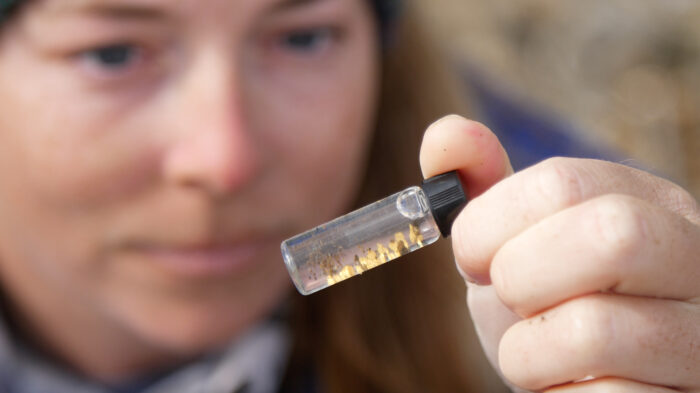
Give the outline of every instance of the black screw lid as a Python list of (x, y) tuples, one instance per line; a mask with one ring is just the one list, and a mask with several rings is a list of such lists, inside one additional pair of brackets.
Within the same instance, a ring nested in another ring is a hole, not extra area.
[(428, 198), (432, 213), (443, 237), (448, 237), (451, 232), (451, 226), (459, 213), (468, 201), (467, 197), (463, 188), (457, 171), (454, 171), (432, 177), (423, 181), (422, 188)]

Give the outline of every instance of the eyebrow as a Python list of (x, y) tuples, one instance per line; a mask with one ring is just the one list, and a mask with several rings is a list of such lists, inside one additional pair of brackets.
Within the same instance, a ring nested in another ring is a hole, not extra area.
[[(153, 4), (143, 4), (139, 2), (120, 1), (78, 0), (69, 2), (65, 1), (58, 7), (58, 11), (63, 12), (77, 12), (84, 13), (108, 19), (123, 20), (160, 20), (173, 18), (165, 7), (161, 7)], [(281, 0), (270, 7), (275, 11), (284, 11), (294, 9), (313, 4), (327, 1), (329, 0)]]
[(155, 5), (143, 4), (135, 2), (116, 1), (112, 2), (100, 1), (83, 0), (81, 1), (66, 2), (59, 7), (59, 12), (78, 12), (92, 15), (108, 19), (114, 19), (118, 20), (122, 19), (137, 20), (155, 20), (168, 19), (170, 16), (166, 10)]
[(304, 6), (310, 4), (325, 1), (323, 0), (283, 0), (275, 4), (271, 7), (275, 10), (284, 10)]

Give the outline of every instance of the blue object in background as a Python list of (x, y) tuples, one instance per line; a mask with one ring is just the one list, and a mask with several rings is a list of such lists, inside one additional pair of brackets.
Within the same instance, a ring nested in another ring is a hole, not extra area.
[(511, 162), (516, 171), (530, 166), (548, 158), (558, 156), (601, 159), (619, 161), (620, 155), (605, 145), (596, 145), (579, 137), (571, 124), (548, 113), (542, 109), (526, 103), (499, 89), (498, 84), (468, 66), (463, 74), (470, 92), (476, 100), (478, 119), (494, 131), (510, 156)]

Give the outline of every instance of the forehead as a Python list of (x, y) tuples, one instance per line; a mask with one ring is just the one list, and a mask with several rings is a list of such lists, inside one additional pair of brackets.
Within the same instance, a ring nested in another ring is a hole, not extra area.
[(42, 1), (48, 10), (61, 13), (70, 12), (82, 12), (86, 11), (91, 12), (100, 11), (109, 9), (114, 10), (122, 9), (141, 10), (179, 11), (188, 10), (195, 8), (218, 8), (224, 6), (235, 8), (249, 7), (253, 6), (260, 7), (272, 7), (281, 9), (296, 7), (313, 3), (342, 1), (344, 0), (237, 0), (233, 1), (229, 0), (44, 0)]
[(167, 22), (171, 26), (182, 26), (188, 20), (210, 26), (228, 25), (247, 26), (249, 21), (256, 20), (261, 16), (283, 14), (296, 14), (298, 10), (307, 10), (316, 14), (346, 9), (352, 4), (364, 3), (368, 0), (26, 0), (32, 11), (28, 12), (35, 27), (48, 26), (47, 22), (75, 26), (79, 23), (100, 21), (117, 22)]

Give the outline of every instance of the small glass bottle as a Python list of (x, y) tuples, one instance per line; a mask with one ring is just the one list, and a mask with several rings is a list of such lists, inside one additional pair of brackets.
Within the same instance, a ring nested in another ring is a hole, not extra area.
[(466, 203), (467, 198), (456, 171), (426, 179), (422, 185), (409, 188), (282, 242), (281, 249), (284, 261), (291, 277), (299, 292), (304, 295), (312, 294), (327, 287), (433, 243), (441, 236), (449, 236), (453, 221)]

